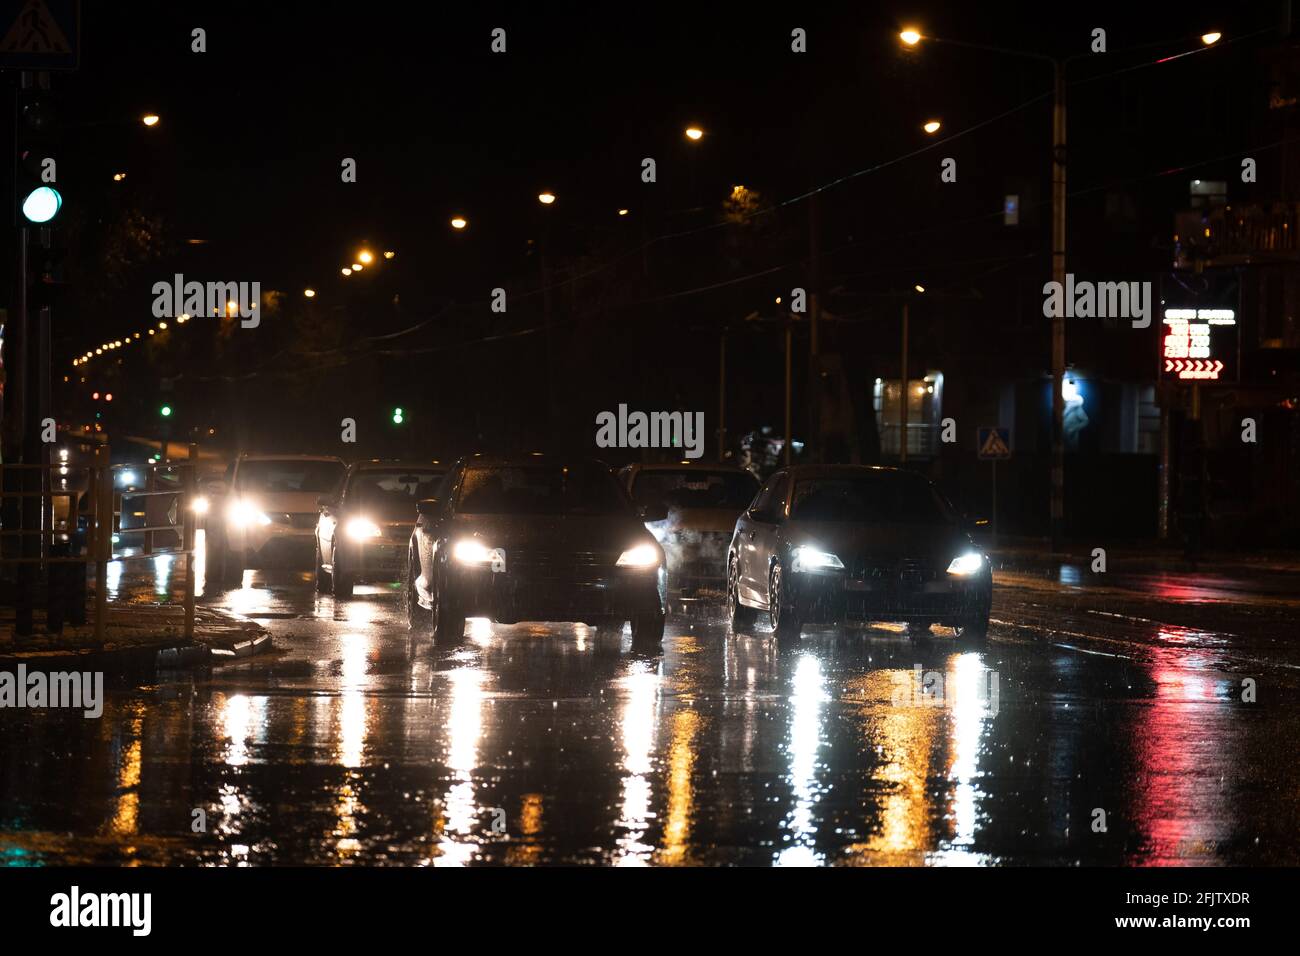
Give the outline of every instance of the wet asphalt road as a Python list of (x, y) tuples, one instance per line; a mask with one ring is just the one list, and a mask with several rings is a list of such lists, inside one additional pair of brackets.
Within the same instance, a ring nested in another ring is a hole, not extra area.
[[(1108, 575), (1104, 587), (1077, 568), (999, 573), (991, 641), (977, 650), (941, 634), (914, 643), (898, 627), (806, 632), (800, 646), (779, 649), (766, 629), (730, 636), (717, 609), (670, 618), (661, 654), (647, 655), (577, 624), (497, 626), (473, 619), (463, 645), (445, 649), (408, 634), (398, 588), (360, 585), (349, 603), (315, 594), (305, 571), (246, 571), (243, 588), (205, 594), (201, 600), (258, 619), (273, 632), (277, 652), (202, 674), (175, 673), (146, 684), (112, 687), (101, 720), (63, 711), (0, 711), (0, 863), (200, 864), (204, 865), (553, 863), (809, 865), (1174, 864), (1295, 864), (1300, 861), (1300, 660), (1294, 574), (1254, 574), (1241, 578), (1170, 574)], [(117, 599), (154, 599), (172, 589), (171, 568), (159, 562), (156, 580), (116, 579)], [(1241, 701), (1246, 679), (1255, 681), (1257, 702)]]

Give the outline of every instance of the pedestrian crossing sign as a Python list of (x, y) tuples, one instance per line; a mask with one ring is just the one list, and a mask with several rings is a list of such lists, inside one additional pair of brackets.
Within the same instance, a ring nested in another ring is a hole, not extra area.
[(1011, 455), (1011, 445), (1010, 432), (1008, 428), (983, 426), (978, 428), (978, 458), (983, 459), (1009, 459)]

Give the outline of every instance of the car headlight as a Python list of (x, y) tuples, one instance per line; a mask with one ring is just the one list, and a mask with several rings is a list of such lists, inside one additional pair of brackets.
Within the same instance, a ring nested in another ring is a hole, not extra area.
[(844, 570), (844, 564), (837, 555), (807, 546), (801, 546), (793, 549), (792, 570), (796, 572), (810, 572), (836, 570)]
[(118, 473), (118, 479), (119, 483), (125, 486), (134, 486), (138, 480), (138, 476), (135, 471), (125, 470)]
[(653, 545), (649, 543), (643, 543), (626, 550), (620, 555), (617, 561), (617, 567), (644, 569), (656, 567), (660, 564), (659, 550)]
[(351, 539), (357, 541), (380, 537), (382, 533), (381, 529), (372, 521), (363, 517), (357, 517), (348, 521), (346, 527), (346, 534)]
[(984, 568), (984, 559), (982, 555), (976, 552), (967, 552), (953, 559), (947, 569), (948, 573), (957, 576), (968, 576), (976, 574)]
[(248, 527), (254, 525), (265, 526), (271, 524), (271, 518), (248, 502), (241, 501), (232, 505), (229, 513), (230, 521), (238, 527)]
[(480, 566), (490, 565), (494, 572), (505, 572), (505, 553), (503, 549), (488, 547), (476, 539), (462, 539), (454, 544), (452, 550), (452, 558), (463, 565)]
[(202, 515), (208, 513), (210, 506), (210, 502), (206, 497), (201, 495), (195, 497), (191, 503), (191, 509), (197, 514)]

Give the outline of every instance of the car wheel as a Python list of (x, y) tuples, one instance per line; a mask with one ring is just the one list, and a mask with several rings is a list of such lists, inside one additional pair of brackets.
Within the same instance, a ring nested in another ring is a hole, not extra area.
[(773, 567), (769, 582), (769, 612), (772, 629), (779, 643), (796, 642), (800, 639), (802, 623), (798, 618), (779, 562)]
[(466, 617), (454, 605), (452, 600), (443, 587), (438, 587), (434, 590), (432, 615), (434, 643), (439, 644), (453, 644), (463, 640), (466, 623)]
[(987, 609), (966, 619), (964, 623), (957, 627), (957, 638), (962, 641), (981, 645), (987, 642), (990, 613)]
[(733, 631), (745, 631), (753, 627), (756, 619), (756, 610), (740, 603), (738, 595), (738, 563), (733, 556), (728, 563), (728, 585), (727, 596), (730, 626)]
[(631, 619), (632, 642), (634, 646), (659, 645), (662, 641), (665, 628), (665, 617), (663, 613), (652, 612), (638, 615)]
[(336, 552), (331, 576), (331, 588), (334, 598), (338, 600), (346, 600), (352, 597), (354, 584), (353, 577), (341, 569), (338, 560), (338, 556)]
[(427, 629), (432, 617), (432, 612), (419, 604), (418, 593), (415, 582), (415, 561), (408, 561), (405, 592), (406, 609), (408, 622), (408, 629), (412, 631), (423, 631)]
[(242, 584), (246, 561), (243, 553), (227, 546), (223, 552), (223, 567), (222, 578), (225, 585), (229, 587), (240, 587)]
[(329, 575), (323, 570), (323, 556), (320, 547), (319, 540), (317, 540), (315, 551), (315, 589), (317, 593), (326, 593), (330, 588)]

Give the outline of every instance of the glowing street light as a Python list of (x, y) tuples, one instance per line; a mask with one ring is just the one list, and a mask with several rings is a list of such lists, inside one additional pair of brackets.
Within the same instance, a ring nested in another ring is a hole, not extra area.
[(899, 33), (899, 37), (902, 42), (909, 46), (915, 46), (922, 38), (920, 32), (913, 28), (908, 28)]
[(303, 293), (306, 298), (314, 298), (316, 294), (315, 290), (310, 288), (306, 288)]
[(373, 260), (373, 254), (367, 250), (363, 250), (358, 255), (358, 260), (364, 264), (370, 264)]
[(941, 122), (938, 120), (931, 120), (926, 122), (923, 126), (924, 131), (928, 134), (935, 134), (941, 127)]
[(341, 269), (341, 274), (346, 277), (351, 275), (353, 271), (349, 268), (345, 267)]
[(552, 193), (548, 191), (538, 194), (538, 200), (544, 205), (552, 205), (556, 200), (556, 196)]
[(154, 127), (159, 123), (160, 119), (158, 115), (150, 113), (143, 116), (142, 119), (143, 124), (147, 127)]
[(118, 182), (123, 181), (126, 177), (126, 172), (118, 172), (113, 175), (113, 181)]
[(684, 131), (687, 138), (693, 141), (698, 141), (703, 137), (703, 132), (700, 128), (691, 126)]
[(451, 219), (450, 223), (453, 228), (459, 230), (465, 229), (468, 223), (465, 218), (458, 216)]
[(1220, 40), (1222, 36), (1221, 32), (1214, 31), (1204, 33), (1201, 37), (1202, 42), (1207, 46), (1212, 45)]
[(390, 250), (383, 253), (385, 259), (392, 260), (395, 256), (395, 252)]
[(358, 272), (363, 270), (363, 265), (359, 263), (355, 262), (351, 266), (351, 270), (354, 272)]
[(914, 290), (918, 293), (923, 293), (926, 291), (924, 286), (918, 284), (914, 284)]
[(629, 210), (625, 208), (620, 208), (618, 211), (618, 215), (621, 217), (629, 214)]

